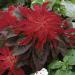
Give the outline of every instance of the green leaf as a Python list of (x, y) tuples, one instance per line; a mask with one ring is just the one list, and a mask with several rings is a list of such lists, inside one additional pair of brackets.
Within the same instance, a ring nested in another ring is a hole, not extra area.
[(16, 4), (20, 5), (18, 4), (23, 5), (24, 5), (28, 7), (32, 6), (31, 5), (31, 0), (16, 0)]
[(66, 71), (58, 70), (57, 70), (55, 74), (56, 75), (66, 75), (65, 72)]
[(63, 63), (63, 62), (56, 60), (57, 61), (53, 61), (49, 66), (49, 69), (57, 69), (61, 67)]
[(48, 75), (55, 75), (56, 71), (57, 70), (48, 70)]
[(63, 59), (63, 61), (64, 63), (68, 62), (69, 58), (69, 56), (65, 56)]
[(12, 4), (16, 1), (14, 0), (8, 0), (9, 5), (10, 4)]
[(66, 55), (67, 56), (75, 56), (75, 49), (71, 49), (71, 51), (70, 49)]
[(75, 73), (71, 72), (73, 71), (63, 70), (57, 70), (55, 74), (56, 75), (75, 75)]
[(73, 49), (71, 50), (70, 50), (64, 58), (63, 60), (66, 64), (71, 65), (75, 65), (75, 50)]
[(36, 3), (41, 4), (44, 2), (46, 1), (44, 0), (33, 0), (32, 3), (33, 4), (38, 4)]
[(75, 56), (70, 56), (68, 62), (69, 65), (75, 65)]
[(56, 2), (56, 4), (60, 4), (61, 0), (56, 0), (55, 4)]
[(56, 1), (57, 0), (34, 0), (31, 2), (31, 6), (33, 6), (33, 4), (37, 4), (42, 5), (43, 3), (48, 1), (49, 3), (50, 1), (49, 7), (52, 7)]
[(0, 0), (1, 3), (3, 0)]
[(29, 75), (36, 75), (33, 73), (31, 74)]
[(65, 15), (65, 7), (61, 5), (61, 0), (56, 0), (56, 1), (53, 6), (53, 11), (57, 12), (63, 15)]
[(17, 0), (17, 4), (19, 4), (24, 5), (25, 1), (26, 0)]
[(71, 2), (75, 4), (75, 0), (70, 0)]
[(75, 50), (74, 49), (70, 49), (72, 50), (69, 50), (67, 54), (65, 56), (63, 60), (64, 62), (68, 61), (71, 56), (74, 56), (75, 58)]

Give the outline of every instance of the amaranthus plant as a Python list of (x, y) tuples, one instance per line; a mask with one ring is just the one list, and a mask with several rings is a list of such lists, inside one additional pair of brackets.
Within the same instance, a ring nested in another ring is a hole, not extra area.
[[(67, 52), (69, 48), (74, 48), (75, 46), (75, 28), (73, 28), (71, 19), (67, 17), (66, 18), (60, 13), (54, 10), (52, 9), (54, 8), (49, 8), (48, 4), (52, 3), (48, 1), (47, 1), (39, 5), (35, 3), (33, 6), (33, 8), (31, 7), (32, 8), (22, 5), (17, 5), (19, 6), (12, 5), (5, 9), (1, 10), (0, 11), (0, 63), (1, 67), (0, 70), (0, 74), (2, 74), (7, 71), (8, 71), (8, 75), (16, 75), (16, 72), (18, 74), (22, 75), (26, 74), (23, 72), (24, 69), (27, 66), (32, 72), (35, 72), (43, 68), (43, 67), (47, 67), (47, 66), (52, 60), (56, 58), (60, 55), (63, 57)], [(21, 74), (19, 73), (17, 72), (22, 72)]]

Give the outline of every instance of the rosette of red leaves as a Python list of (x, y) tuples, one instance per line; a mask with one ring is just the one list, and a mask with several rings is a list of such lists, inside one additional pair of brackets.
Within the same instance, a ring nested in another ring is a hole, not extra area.
[(25, 75), (24, 71), (20, 68), (21, 69), (14, 69), (15, 64), (17, 61), (17, 57), (13, 56), (12, 57), (11, 51), (7, 48), (0, 48), (0, 75), (2, 75), (7, 69), (8, 71), (8, 75), (13, 75), (11, 74), (16, 75)]
[[(7, 15), (2, 14), (4, 16), (0, 17), (0, 23), (1, 27), (0, 27), (2, 35), (4, 36), (4, 39), (5, 41), (2, 47), (5, 46), (6, 46), (11, 49), (12, 53), (10, 53), (14, 56), (17, 56), (18, 58), (17, 62), (16, 63), (16, 67), (18, 68), (25, 65), (29, 66), (34, 71), (40, 70), (41, 68), (45, 66), (45, 64), (51, 62), (53, 58), (56, 58), (59, 54), (63, 56), (64, 56), (64, 55), (68, 49), (69, 48), (70, 48), (74, 47), (75, 43), (74, 44), (75, 38), (75, 30), (73, 27), (72, 29), (72, 24), (70, 23), (68, 18), (64, 18), (60, 15), (51, 10), (49, 11), (46, 7), (48, 3), (47, 1), (47, 3), (43, 3), (43, 5), (42, 6), (36, 5), (35, 4), (32, 10), (32, 8), (28, 8), (26, 7), (20, 6), (17, 8), (15, 8), (16, 11), (19, 16), (19, 17), (15, 15), (13, 16), (16, 18), (13, 18), (12, 11), (14, 11), (14, 9), (8, 10), (4, 13), (6, 14), (8, 12), (9, 17), (7, 19)], [(2, 12), (4, 12), (3, 10)], [(8, 28), (6, 29), (4, 28)], [(1, 39), (3, 39), (2, 37)], [(9, 28), (9, 31), (8, 29)], [(9, 32), (10, 31), (12, 32)], [(6, 32), (8, 33), (5, 33)]]
[(24, 69), (18, 68), (16, 70), (15, 66), (18, 60), (17, 57), (13, 56), (12, 55), (12, 51), (9, 49), (11, 44), (9, 45), (7, 42), (7, 40), (11, 37), (15, 35), (16, 34), (12, 34), (12, 29), (11, 31), (12, 25), (15, 25), (17, 21), (17, 17), (14, 15), (13, 14), (15, 10), (15, 7), (14, 6), (10, 6), (7, 10), (0, 10), (0, 75), (6, 75), (4, 74), (9, 75), (13, 75), (11, 74), (16, 75), (25, 75), (24, 71), (22, 70)]

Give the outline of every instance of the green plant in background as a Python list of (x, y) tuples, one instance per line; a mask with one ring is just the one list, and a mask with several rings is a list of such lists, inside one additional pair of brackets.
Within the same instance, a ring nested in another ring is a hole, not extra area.
[(32, 0), (31, 5), (31, 7), (32, 9), (34, 4), (42, 5), (44, 1), (45, 2), (47, 0)]
[(75, 64), (75, 50), (73, 49), (69, 51), (63, 59), (62, 61), (60, 60), (54, 60), (51, 64), (50, 63), (48, 67), (49, 75), (75, 75), (75, 69), (74, 71), (73, 67)]
[(30, 7), (31, 5), (31, 0), (17, 0), (16, 3), (16, 4), (20, 5), (18, 4), (23, 5)]
[(0, 0), (0, 9), (3, 8), (5, 8), (9, 5), (11, 5), (15, 3), (15, 0)]
[(61, 4), (61, 0), (56, 0), (53, 6), (53, 10), (63, 15), (65, 15), (65, 9), (66, 11), (65, 6), (62, 6)]
[(31, 0), (0, 0), (0, 9), (8, 7), (10, 5), (24, 5), (30, 7), (31, 3)]
[(64, 16), (66, 16), (73, 17), (75, 14), (74, 15), (75, 11), (75, 7), (74, 3), (75, 5), (75, 0), (32, 0), (31, 5), (32, 8), (34, 4), (39, 4), (39, 5), (43, 4), (43, 2), (49, 1), (50, 2), (48, 6), (50, 9), (54, 9), (52, 10)]
[(63, 15), (65, 15), (65, 7), (61, 5), (60, 6), (61, 0), (33, 0), (31, 4), (31, 8), (34, 4), (38, 4), (41, 5), (45, 2), (47, 1), (50, 2), (48, 6), (51, 10), (52, 9), (57, 12)]
[(75, 0), (68, 0), (70, 1), (74, 4), (75, 4)]
[(40, 4), (40, 5), (47, 0), (33, 0), (31, 4), (33, 5), (34, 4)]

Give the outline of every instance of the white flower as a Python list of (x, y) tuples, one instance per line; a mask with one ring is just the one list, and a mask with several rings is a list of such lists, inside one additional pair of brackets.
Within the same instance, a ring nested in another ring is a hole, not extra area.
[(61, 3), (61, 5), (64, 5), (66, 9), (66, 16), (73, 17), (75, 18), (75, 4), (71, 3), (70, 1), (66, 1), (62, 0)]
[(34, 74), (35, 75), (48, 75), (48, 73), (47, 69), (44, 68)]

